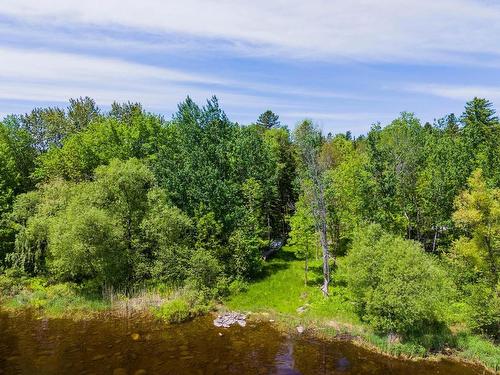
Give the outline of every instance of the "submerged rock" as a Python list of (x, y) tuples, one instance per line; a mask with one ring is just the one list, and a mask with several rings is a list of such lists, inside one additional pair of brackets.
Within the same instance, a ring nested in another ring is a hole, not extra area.
[(232, 325), (237, 324), (241, 326), (241, 327), (245, 327), (246, 325), (246, 315), (234, 312), (231, 312), (220, 315), (213, 321), (214, 326), (219, 327), (228, 328)]

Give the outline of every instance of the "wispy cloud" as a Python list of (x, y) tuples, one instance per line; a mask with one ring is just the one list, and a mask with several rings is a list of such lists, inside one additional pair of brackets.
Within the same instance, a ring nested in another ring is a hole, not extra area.
[[(0, 98), (21, 100), (62, 101), (70, 97), (81, 95), (90, 95), (107, 105), (114, 100), (137, 100), (154, 108), (177, 102), (188, 94), (199, 99), (209, 97), (216, 93), (229, 102), (241, 106), (274, 106), (284, 108), (291, 106), (285, 98), (296, 97), (343, 98), (356, 100), (368, 98), (344, 92), (308, 89), (264, 83), (232, 80), (211, 75), (206, 75), (144, 64), (135, 63), (117, 59), (41, 50), (32, 50), (0, 47), (0, 80), (2, 87)], [(281, 98), (272, 98), (279, 93)]]
[(226, 47), (244, 54), (255, 54), (320, 59), (351, 59), (365, 61), (451, 61), (459, 58), (470, 59), (467, 54), (489, 54), (496, 58), (500, 55), (500, 45), (497, 38), (500, 33), (500, 7), (499, 3), (470, 0), (408, 0), (403, 3), (398, 0), (367, 1), (363, 0), (313, 0), (309, 1), (293, 0), (256, 0), (251, 2), (244, 0), (185, 0), (181, 3), (177, 1), (144, 0), (140, 2), (128, 0), (89, 0), (85, 1), (57, 0), (46, 1), (36, 0), (2, 1), (0, 13), (27, 22), (48, 22), (61, 25), (75, 24), (113, 28), (130, 28), (159, 35), (172, 33), (192, 38), (203, 40), (216, 39), (226, 41)]
[(492, 102), (500, 103), (500, 86), (460, 85), (454, 84), (456, 85), (442, 84), (429, 83), (427, 84), (414, 84), (406, 86), (404, 89), (408, 91), (450, 99), (464, 102), (473, 98), (474, 97), (482, 97), (494, 101)]

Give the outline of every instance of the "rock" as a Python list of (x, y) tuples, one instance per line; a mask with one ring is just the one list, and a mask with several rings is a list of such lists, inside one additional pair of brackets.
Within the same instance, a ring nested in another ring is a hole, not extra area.
[(238, 320), (237, 322), (241, 327), (245, 327), (246, 325), (246, 321), (244, 320)]
[(272, 323), (276, 321), (274, 319), (270, 319), (270, 320), (268, 321)]
[(307, 312), (307, 306), (301, 306), (296, 309), (297, 313), (301, 314), (305, 312), (306, 310)]
[(146, 375), (147, 373), (148, 372), (144, 369), (139, 369), (133, 373), (135, 374), (133, 375)]
[(140, 339), (140, 335), (137, 333), (132, 333), (131, 336), (131, 338), (135, 341), (139, 340)]
[(246, 325), (246, 316), (243, 314), (238, 313), (234, 312), (230, 312), (222, 315), (219, 315), (213, 322), (214, 326), (219, 327), (225, 328), (229, 328), (232, 325), (237, 324), (241, 326), (241, 327), (245, 327)]
[(305, 330), (303, 326), (297, 326), (296, 328), (298, 333), (301, 334), (305, 331), (303, 330)]
[(127, 375), (127, 370), (124, 368), (115, 368), (113, 371), (113, 375)]

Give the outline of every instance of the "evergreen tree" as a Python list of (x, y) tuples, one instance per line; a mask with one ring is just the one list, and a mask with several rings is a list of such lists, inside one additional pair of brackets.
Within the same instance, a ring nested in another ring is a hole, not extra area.
[(268, 110), (264, 112), (258, 117), (256, 124), (265, 128), (268, 129), (279, 127), (280, 123), (279, 118), (280, 117), (270, 110)]

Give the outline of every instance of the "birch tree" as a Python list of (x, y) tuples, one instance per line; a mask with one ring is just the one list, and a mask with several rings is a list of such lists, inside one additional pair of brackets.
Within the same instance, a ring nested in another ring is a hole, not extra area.
[(324, 296), (328, 296), (329, 292), (330, 273), (329, 260), (329, 248), (327, 238), (327, 215), (324, 194), (324, 185), (322, 179), (322, 170), (318, 161), (322, 138), (320, 130), (310, 121), (306, 120), (299, 125), (295, 130), (295, 139), (303, 165), (304, 178), (310, 179), (312, 184), (312, 210), (315, 221), (315, 225), (320, 237), (320, 242), (322, 250), (323, 264), (323, 284), (321, 288)]

